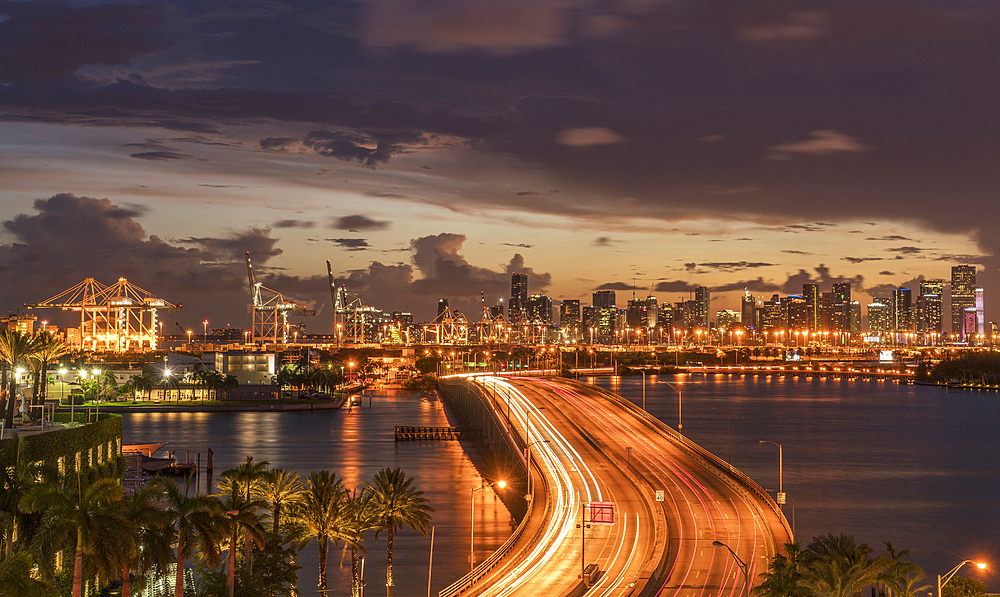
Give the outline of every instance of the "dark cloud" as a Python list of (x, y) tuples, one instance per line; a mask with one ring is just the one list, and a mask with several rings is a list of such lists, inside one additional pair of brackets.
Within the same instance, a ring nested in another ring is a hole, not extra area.
[(274, 228), (299, 228), (308, 229), (313, 227), (315, 223), (313, 221), (309, 221), (290, 219), (280, 220), (274, 223)]
[(750, 280), (739, 281), (727, 284), (711, 287), (712, 292), (722, 292), (741, 291), (745, 290), (753, 292), (772, 292), (780, 290), (780, 286), (772, 282), (765, 281), (760, 277)]
[(165, 150), (160, 150), (134, 153), (130, 154), (130, 157), (143, 160), (154, 161), (167, 161), (191, 159), (193, 156), (176, 151), (163, 149)]
[(864, 239), (870, 241), (906, 241), (917, 242), (913, 239), (899, 235), (886, 235), (888, 236), (876, 237), (871, 237)]
[(330, 227), (341, 230), (382, 230), (389, 227), (389, 222), (385, 221), (377, 221), (366, 216), (362, 215), (350, 215), (337, 218)]
[(0, 8), (5, 19), (0, 22), (0, 81), (29, 82), (50, 79), (69, 79), (82, 66), (126, 64), (136, 58), (167, 48), (171, 43), (165, 29), (165, 7), (157, 3), (116, 5), (74, 6), (61, 2), (3, 2)]
[(259, 142), (260, 147), (265, 150), (283, 150), (299, 141), (299, 139), (295, 137), (268, 137), (266, 138), (262, 138)]
[(813, 269), (815, 275), (802, 269), (798, 270), (798, 272), (789, 276), (785, 282), (779, 287), (785, 294), (801, 294), (804, 283), (813, 283), (817, 284), (822, 288), (832, 288), (833, 283), (850, 283), (853, 290), (860, 290), (864, 288), (864, 277), (860, 275), (850, 276), (836, 276), (831, 274), (830, 269), (823, 264), (821, 264)]
[(611, 283), (605, 283), (600, 285), (595, 288), (595, 290), (621, 290), (626, 291), (633, 290), (634, 286), (621, 282), (615, 282)]
[(890, 248), (884, 249), (887, 251), (904, 255), (914, 255), (922, 253), (928, 250), (927, 249), (911, 246), (904, 246), (900, 247)]
[(895, 275), (894, 272), (888, 271), (889, 270), (884, 270), (879, 272), (879, 275), (887, 276), (891, 276)]
[(499, 243), (503, 246), (507, 246), (517, 248), (531, 248), (534, 246), (533, 245), (522, 243), (511, 243), (506, 242), (502, 243)]
[(673, 281), (664, 281), (658, 282), (653, 289), (658, 292), (684, 292), (693, 291), (696, 285), (686, 281), (677, 280)]
[(363, 251), (370, 247), (368, 243), (365, 239), (349, 238), (331, 238), (326, 240), (334, 243), (337, 245), (350, 251)]
[(412, 255), (411, 263), (390, 265), (374, 262), (365, 270), (350, 270), (346, 283), (350, 291), (359, 295), (369, 304), (373, 304), (387, 310), (410, 310), (418, 319), (429, 320), (434, 316), (437, 298), (448, 298), (451, 306), (460, 309), (473, 321), (478, 321), (481, 308), (479, 297), (482, 291), (488, 296), (505, 296), (509, 293), (511, 273), (527, 274), (529, 293), (542, 292), (551, 284), (551, 274), (537, 272), (526, 266), (522, 255), (516, 254), (498, 271), (470, 264), (459, 252), (466, 239), (464, 235), (445, 233), (411, 240)]
[(804, 251), (798, 250), (786, 249), (781, 251), (781, 252), (786, 254), (801, 255), (811, 255), (812, 253)]
[(408, 146), (418, 143), (421, 139), (421, 133), (363, 134), (350, 132), (314, 130), (306, 135), (303, 144), (320, 155), (337, 158), (346, 161), (356, 161), (368, 168), (375, 169), (378, 165), (387, 163), (393, 155), (408, 151)]
[(595, 239), (592, 244), (595, 246), (603, 247), (610, 246), (619, 242), (609, 237), (603, 236)]
[(764, 262), (754, 262), (741, 261), (737, 262), (711, 262), (697, 264), (702, 267), (724, 271), (736, 271), (746, 269), (753, 269), (763, 267), (770, 267), (776, 264)]
[(255, 261), (262, 263), (275, 256), (280, 255), (283, 251), (276, 246), (277, 239), (270, 238), (270, 230), (253, 227), (244, 232), (235, 232), (226, 237), (220, 238), (202, 237), (181, 239), (179, 243), (198, 246), (215, 260), (244, 262), (247, 251)]
[(858, 264), (871, 261), (880, 261), (885, 259), (881, 257), (865, 257), (863, 258), (846, 256), (848, 257), (842, 257), (842, 259), (849, 262), (853, 264)]

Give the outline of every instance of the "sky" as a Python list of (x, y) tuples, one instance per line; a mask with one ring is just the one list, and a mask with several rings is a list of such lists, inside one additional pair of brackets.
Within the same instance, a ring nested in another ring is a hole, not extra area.
[[(696, 285), (712, 288), (713, 310), (739, 309), (739, 295), (801, 294), (802, 283), (848, 282), (861, 304), (924, 278), (949, 278), (952, 264), (975, 264), (985, 294), (987, 320), (1000, 321), (1000, 241), (996, 200), (1000, 184), (1000, 4), (979, 0), (909, 1), (445, 0), (134, 2), (0, 1), (0, 313), (55, 296), (88, 276), (110, 285), (121, 277), (184, 309), (164, 316), (186, 329), (250, 326), (246, 251), (262, 284), (319, 311), (304, 322), (308, 332), (329, 332), (334, 324), (325, 260), (348, 290), (369, 305), (430, 320), (441, 297), (478, 322), (481, 292), (491, 305), (509, 294), (511, 272), (528, 273), (530, 292), (589, 303), (595, 289), (616, 289), (621, 306), (634, 292), (672, 302), (688, 298)], [(67, 315), (38, 311), (39, 317), (58, 322)]]

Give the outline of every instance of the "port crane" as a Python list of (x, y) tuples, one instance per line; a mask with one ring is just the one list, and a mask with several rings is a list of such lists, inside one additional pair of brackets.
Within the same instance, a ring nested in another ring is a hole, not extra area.
[(316, 316), (316, 311), (302, 306), (287, 298), (281, 293), (263, 286), (256, 278), (252, 265), (250, 253), (246, 252), (246, 259), (252, 305), (252, 338), (254, 343), (261, 343), (286, 344), (288, 336), (288, 316)]

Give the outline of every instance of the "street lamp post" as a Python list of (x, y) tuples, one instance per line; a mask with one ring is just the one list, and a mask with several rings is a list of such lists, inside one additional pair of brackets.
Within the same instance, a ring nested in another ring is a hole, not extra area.
[(532, 495), (532, 491), (531, 456), (530, 448), (539, 443), (549, 443), (550, 440), (546, 439), (540, 439), (528, 444), (525, 450), (527, 456), (526, 460), (527, 480), (527, 491), (528, 495)]
[(782, 445), (776, 442), (768, 440), (759, 440), (759, 443), (770, 443), (776, 445), (779, 449), (779, 487), (776, 500), (780, 508), (785, 502), (785, 495), (783, 491), (783, 450)]
[(715, 540), (712, 544), (715, 548), (721, 547), (725, 547), (736, 561), (743, 573), (745, 582), (744, 585), (746, 591), (749, 596), (749, 589), (750, 591), (748, 569), (746, 563), (726, 544), (720, 541)]
[(646, 408), (646, 402), (645, 379), (645, 370), (643, 369), (641, 370), (642, 380), (642, 408), (645, 412)]
[[(475, 568), (474, 545), (474, 524), (475, 502), (475, 495), (476, 491), (483, 490), (494, 486), (495, 485), (502, 490), (506, 485), (505, 480), (499, 480), (471, 490), (471, 502), (472, 506), (471, 510), (470, 533), (470, 576)], [(470, 583), (474, 582), (475, 578), (470, 578)]]
[[(970, 560), (964, 560), (952, 569), (952, 570), (942, 577), (942, 575), (937, 575), (937, 597), (942, 597), (942, 589), (961, 568), (967, 563), (974, 563)], [(974, 564), (981, 570), (984, 570), (987, 566), (985, 562), (979, 562)]]
[(99, 369), (94, 369), (92, 372), (97, 382), (97, 396), (96, 405), (95, 420), (99, 420), (99, 409), (101, 397), (102, 383), (101, 377), (103, 372)]

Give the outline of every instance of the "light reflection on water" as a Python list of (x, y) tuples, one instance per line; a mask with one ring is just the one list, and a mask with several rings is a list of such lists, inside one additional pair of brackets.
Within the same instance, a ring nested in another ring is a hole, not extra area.
[[(682, 390), (683, 433), (725, 460), (731, 450), (726, 415), (731, 419), (732, 464), (770, 490), (778, 486), (778, 456), (776, 446), (758, 443), (762, 438), (784, 444), (784, 489), (795, 502), (796, 536), (805, 545), (816, 535), (847, 533), (881, 551), (886, 540), (899, 549), (912, 549), (914, 562), (922, 566), (930, 580), (966, 559), (990, 561), (992, 571), (985, 575), (965, 569), (963, 573), (985, 581), (990, 591), (1000, 590), (1000, 461), (997, 451), (997, 426), (1000, 421), (1000, 396), (996, 393), (960, 392), (922, 386), (904, 386), (884, 381), (709, 375), (646, 375), (646, 401), (649, 412), (676, 428), (678, 393), (661, 381), (669, 382)], [(642, 377), (598, 378), (597, 383), (641, 405)], [(791, 503), (784, 508), (791, 523)]]
[[(137, 413), (124, 415), (124, 443), (167, 442), (181, 459), (189, 449), (193, 460), (200, 451), (202, 466), (207, 462), (207, 448), (213, 448), (215, 479), (225, 469), (240, 465), (248, 454), (282, 468), (292, 469), (305, 478), (313, 470), (332, 470), (344, 479), (346, 488), (359, 487), (383, 467), (401, 467), (425, 493), (434, 509), (432, 525), (436, 527), (432, 587), (434, 594), (468, 571), (470, 499), (472, 489), (479, 486), (480, 474), (457, 441), (395, 442), (394, 425), (446, 426), (459, 424), (448, 419), (438, 398), (419, 393), (386, 391), (374, 394), (371, 408), (366, 395), (360, 408), (328, 411), (217, 413)], [(394, 577), (397, 595), (426, 595), (430, 539), (409, 530), (397, 534), (394, 543)], [(476, 492), (476, 549), (479, 562), (510, 535), (509, 513), (492, 491)], [(365, 566), (368, 591), (378, 594), (385, 589), (385, 533), (375, 544), (373, 533), (366, 536), (367, 553)], [(331, 594), (344, 594), (350, 587), (350, 553), (341, 561), (341, 549), (331, 549), (328, 559), (328, 580)], [(313, 543), (300, 554), (299, 589), (302, 595), (317, 595), (317, 550)], [(209, 479), (203, 475), (198, 488), (204, 494)]]

